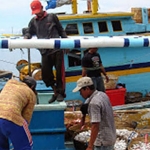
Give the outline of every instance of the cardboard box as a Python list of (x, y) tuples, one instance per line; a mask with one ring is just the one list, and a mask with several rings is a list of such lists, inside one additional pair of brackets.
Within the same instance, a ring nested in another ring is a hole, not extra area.
[(114, 106), (121, 105), (125, 104), (125, 99), (126, 89), (124, 88), (118, 88), (120, 89), (106, 90), (106, 93), (108, 96), (113, 107)]

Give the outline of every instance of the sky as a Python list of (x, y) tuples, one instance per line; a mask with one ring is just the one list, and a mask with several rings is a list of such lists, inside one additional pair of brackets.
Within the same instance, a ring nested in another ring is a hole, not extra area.
[[(22, 28), (27, 27), (30, 20), (33, 16), (32, 14), (31, 16), (30, 3), (33, 1), (31, 0), (0, 0), (0, 34), (21, 34), (22, 32)], [(134, 7), (141, 7), (150, 8), (150, 0), (106, 0), (99, 0), (99, 12), (103, 12), (122, 11), (126, 11), (130, 12), (131, 8)], [(71, 13), (71, 5), (65, 5), (67, 6), (62, 6), (55, 9), (50, 9), (46, 12), (52, 13), (59, 12), (61, 12)], [(86, 0), (78, 0), (78, 12), (81, 13), (86, 10)], [(44, 7), (47, 5), (46, 0), (43, 0), (41, 1)]]

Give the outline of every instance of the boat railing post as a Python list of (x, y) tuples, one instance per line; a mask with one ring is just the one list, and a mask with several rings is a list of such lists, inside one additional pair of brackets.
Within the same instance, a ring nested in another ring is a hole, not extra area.
[(72, 0), (72, 12), (73, 14), (77, 14), (77, 0)]
[(92, 0), (92, 14), (97, 14), (98, 8), (98, 1), (96, 0)]

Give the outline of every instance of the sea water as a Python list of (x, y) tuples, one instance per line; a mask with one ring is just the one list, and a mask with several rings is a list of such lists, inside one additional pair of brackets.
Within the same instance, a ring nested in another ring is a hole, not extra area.
[(29, 49), (31, 50), (25, 49), (14, 49), (11, 51), (8, 49), (0, 49), (0, 70), (6, 71), (10, 71), (14, 73), (12, 74), (18, 77), (19, 76), (19, 72), (16, 67), (17, 62), (21, 60), (25, 60), (29, 61), (30, 59), (31, 63), (40, 63), (41, 61), (41, 56), (39, 50), (35, 49)]

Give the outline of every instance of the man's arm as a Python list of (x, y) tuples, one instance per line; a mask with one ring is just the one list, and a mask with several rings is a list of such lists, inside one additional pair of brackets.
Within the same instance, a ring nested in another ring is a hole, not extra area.
[(27, 28), (23, 28), (22, 31), (24, 38), (25, 39), (31, 39), (33, 35), (36, 35), (36, 31), (35, 27), (34, 22), (35, 21), (33, 17), (29, 23), (28, 27)]
[(85, 150), (93, 150), (94, 143), (97, 137), (99, 130), (99, 122), (95, 122), (97, 123), (92, 123), (91, 129), (91, 133), (90, 140), (88, 146), (89, 147)]
[(87, 61), (85, 55), (81, 60), (82, 72), (82, 77), (87, 76), (87, 71), (86, 66), (88, 62)]
[(108, 77), (104, 68), (101, 62), (100, 67), (102, 72), (106, 79), (106, 82), (109, 82), (109, 77)]
[(22, 117), (26, 120), (29, 125), (30, 123), (34, 109), (34, 108), (36, 101), (35, 96), (32, 97), (32, 94), (30, 97), (30, 100), (26, 106), (23, 110), (22, 113)]

